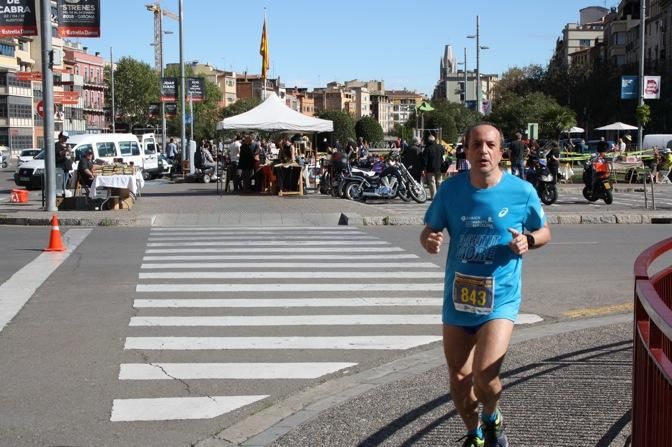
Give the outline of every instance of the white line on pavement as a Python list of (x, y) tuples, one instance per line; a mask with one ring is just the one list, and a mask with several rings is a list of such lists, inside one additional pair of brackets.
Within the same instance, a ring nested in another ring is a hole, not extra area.
[(18, 313), (35, 292), (48, 278), (68, 257), (89, 234), (92, 229), (71, 229), (62, 237), (67, 250), (62, 252), (45, 252), (19, 270), (0, 286), (0, 332)]
[[(328, 239), (323, 236), (304, 235), (296, 236), (277, 235), (267, 236), (250, 235), (240, 236), (216, 235), (211, 236), (191, 236), (169, 237), (149, 237), (148, 242), (175, 241), (193, 241), (238, 240), (306, 240), (323, 240)], [(350, 233), (340, 235), (353, 240), (377, 240), (377, 237), (365, 235), (358, 235)]]
[(359, 315), (307, 315), (273, 316), (269, 315), (263, 316), (218, 316), (212, 317), (208, 316), (194, 317), (131, 317), (129, 326), (136, 327), (219, 327), (272, 326), (325, 326), (348, 325), (441, 325), (441, 317), (438, 312), (430, 315), (411, 314), (407, 315), (390, 315), (386, 314), (378, 315), (369, 314)]
[(357, 365), (357, 363), (319, 362), (305, 362), (301, 363), (164, 363), (142, 364), (120, 364), (119, 380), (172, 380), (177, 379), (184, 380), (207, 379), (310, 379), (315, 378)]
[(292, 247), (299, 246), (324, 246), (355, 245), (360, 246), (367, 245), (388, 245), (389, 243), (385, 241), (368, 241), (350, 240), (328, 241), (303, 241), (299, 240), (293, 241), (285, 241), (281, 240), (273, 241), (242, 241), (214, 241), (192, 242), (151, 242), (146, 245), (149, 247), (171, 247), (202, 246), (288, 246)]
[[(270, 262), (248, 263), (216, 263), (194, 262), (192, 263), (147, 263), (141, 265), (141, 269), (172, 269), (176, 268), (183, 269), (227, 269), (239, 267), (248, 268), (262, 268), (267, 269), (274, 268), (299, 268), (322, 269), (359, 268), (389, 268), (393, 269), (412, 268), (438, 268), (438, 266), (429, 262), (387, 262), (383, 263), (373, 262), (327, 262), (323, 263), (315, 262), (311, 263), (291, 262)], [(263, 255), (257, 259), (267, 259)], [(333, 260), (333, 257), (328, 257), (329, 261)]]
[(245, 231), (247, 232), (260, 230), (261, 231), (268, 231), (271, 229), (276, 232), (283, 231), (294, 231), (298, 230), (305, 231), (318, 231), (329, 230), (352, 231), (352, 227), (342, 226), (327, 226), (323, 227), (307, 226), (255, 226), (251, 227), (239, 226), (215, 226), (193, 227), (186, 226), (156, 227), (152, 227), (152, 232), (157, 231), (157, 232), (182, 231), (187, 231), (191, 232), (198, 231)]
[(148, 421), (178, 420), (187, 419), (210, 419), (263, 399), (270, 397), (267, 395), (252, 395), (248, 396), (218, 396), (196, 397), (137, 399), (114, 399), (110, 421), (115, 422)]
[(309, 349), (332, 350), (404, 350), (441, 340), (441, 336), (418, 336), (404, 335), (402, 336), (364, 336), (320, 337), (127, 337), (125, 344), (125, 349), (130, 350), (200, 350), (265, 349)]
[(274, 293), (281, 292), (340, 292), (355, 291), (359, 292), (366, 291), (443, 291), (444, 283), (395, 283), (373, 284), (355, 284), (351, 283), (335, 284), (291, 284), (218, 284), (197, 284), (140, 284), (136, 286), (136, 292), (173, 293), (220, 292), (270, 292)]
[(404, 259), (416, 259), (420, 257), (414, 254), (397, 254), (367, 255), (357, 254), (356, 256), (350, 255), (336, 255), (332, 254), (326, 255), (322, 255), (317, 254), (295, 255), (270, 255), (266, 254), (254, 255), (193, 255), (171, 256), (145, 256), (142, 261), (188, 261), (193, 260), (198, 261), (221, 260), (306, 260), (310, 259), (323, 260), (353, 260), (376, 259), (381, 260)]
[[(317, 279), (321, 278), (336, 279), (346, 277), (350, 279), (366, 278), (371, 279), (389, 278), (400, 279), (413, 279), (444, 278), (444, 273), (440, 271), (429, 272), (415, 271), (359, 271), (355, 272), (349, 271), (306, 271), (302, 272), (290, 271), (274, 271), (270, 272), (252, 271), (229, 272), (213, 271), (184, 271), (174, 272), (153, 272), (139, 273), (139, 279)], [(336, 263), (332, 268), (335, 270), (339, 268)]]
[[(209, 235), (220, 236), (224, 235), (229, 236), (237, 235), (244, 236), (252, 236), (264, 235), (277, 236), (283, 234), (273, 230), (257, 231), (228, 231), (225, 229), (222, 230), (214, 231), (200, 231), (196, 233), (191, 231), (181, 232), (151, 232), (149, 237), (188, 236), (192, 236), (196, 235), (201, 236), (205, 236)], [(318, 231), (302, 232), (302, 234), (313, 235), (337, 235), (341, 236), (348, 235), (361, 235), (366, 233), (359, 231), (352, 230), (348, 231)]]
[(137, 299), (134, 303), (134, 308), (260, 308), (291, 307), (364, 307), (393, 306), (441, 306), (444, 298), (375, 298), (324, 298), (270, 299), (248, 298), (226, 299)]
[[(339, 253), (372, 253), (403, 252), (404, 250), (399, 247), (356, 247), (291, 247), (290, 251), (293, 253), (330, 253), (334, 252)], [(151, 254), (164, 253), (220, 253), (224, 250), (220, 248), (214, 248), (192, 247), (194, 248), (172, 249), (147, 249), (145, 253)], [(288, 248), (273, 247), (253, 248), (255, 247), (232, 248), (227, 247), (225, 252), (230, 253), (288, 253)]]

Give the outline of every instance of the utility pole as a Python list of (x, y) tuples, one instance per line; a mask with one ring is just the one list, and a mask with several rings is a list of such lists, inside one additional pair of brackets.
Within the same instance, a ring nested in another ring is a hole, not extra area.
[[(163, 47), (163, 34), (173, 34), (169, 31), (164, 32), (163, 27), (163, 16), (179, 21), (180, 17), (169, 11), (162, 8), (161, 9), (160, 0), (155, 3), (145, 5), (146, 9), (154, 14), (154, 41), (153, 45), (155, 49), (155, 68), (160, 74), (160, 78), (164, 78)], [(167, 137), (166, 134), (166, 124), (165, 103), (161, 101), (162, 140), (161, 140), (164, 151)]]
[(465, 46), (464, 51), (464, 103), (465, 107), (467, 103), (468, 93), (468, 85), (467, 64), (467, 49)]
[(180, 79), (180, 89), (181, 111), (181, 136), (182, 156), (182, 160), (190, 161), (190, 155), (186, 143), (185, 112), (186, 114), (185, 99), (185, 92), (186, 94), (185, 85), (184, 48), (183, 41), (183, 23), (184, 19), (183, 10), (183, 0), (179, 0), (179, 45)]
[(55, 212), (58, 210), (56, 204), (56, 183), (55, 179), (56, 169), (55, 161), (54, 122), (54, 101), (53, 78), (53, 60), (52, 37), (51, 8), (51, 4), (50, 0), (40, 0), (41, 26), (40, 32), (41, 36), (42, 80), (44, 115), (44, 128), (45, 172), (45, 181), (46, 185), (43, 185), (46, 191), (46, 206), (45, 210), (49, 212)]
[[(644, 80), (645, 52), (645, 33), (646, 1), (641, 0), (640, 3), (640, 49), (639, 74), (639, 105), (641, 108), (644, 104), (644, 91), (645, 87)], [(643, 125), (640, 121), (638, 124), (638, 149), (641, 150), (643, 145)]]
[(115, 69), (114, 64), (113, 51), (111, 46), (110, 49), (110, 61), (111, 83), (111, 119), (112, 133), (116, 132), (115, 118), (116, 114), (115, 105), (115, 84), (114, 75)]

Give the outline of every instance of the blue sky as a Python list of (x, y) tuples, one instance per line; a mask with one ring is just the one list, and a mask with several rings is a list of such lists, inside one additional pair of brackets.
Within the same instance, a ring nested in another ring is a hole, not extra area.
[[(589, 6), (617, 6), (618, 0), (468, 0), (343, 0), (332, 2), (317, 0), (184, 0), (185, 61), (195, 60), (229, 70), (259, 74), (261, 61), (258, 51), (265, 7), (268, 20), (271, 68), (270, 75), (277, 76), (289, 87), (295, 85), (312, 88), (333, 81), (383, 79), (387, 89), (414, 89), (430, 95), (438, 78), (439, 62), (446, 44), (452, 45), (458, 61), (462, 61), (465, 46), (468, 52), (467, 63), (470, 71), (476, 65), (475, 40), (465, 37), (476, 32), (476, 15), (480, 16), (481, 45), (490, 47), (481, 51), (481, 72), (501, 74), (511, 66), (524, 66), (532, 63), (546, 65), (564, 25), (569, 22), (579, 22), (579, 9)], [(143, 6), (151, 0), (102, 0), (102, 37), (97, 39), (79, 39), (82, 44), (109, 57), (109, 49), (113, 46), (115, 58), (129, 56), (154, 64), (152, 14)], [(164, 62), (169, 63), (179, 61), (178, 23), (165, 17), (163, 29), (175, 32), (164, 37)], [(162, 0), (165, 9), (178, 13), (178, 0)]]

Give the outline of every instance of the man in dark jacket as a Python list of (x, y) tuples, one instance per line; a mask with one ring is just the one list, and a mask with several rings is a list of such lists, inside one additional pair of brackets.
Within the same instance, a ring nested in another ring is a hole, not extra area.
[(510, 144), (509, 151), (509, 158), (511, 165), (511, 170), (512, 174), (517, 175), (521, 178), (525, 180), (525, 173), (524, 162), (525, 156), (526, 146), (522, 139), (522, 135), (519, 131), (515, 135), (516, 139)]
[(436, 142), (436, 138), (431, 134), (428, 138), (428, 144), (425, 148), (424, 152), (425, 156), (425, 173), (430, 193), (429, 200), (432, 200), (442, 180), (443, 174), (442, 169), (443, 161), (443, 156), (445, 151), (444, 147)]
[(256, 146), (252, 139), (252, 135), (246, 135), (240, 149), (238, 168), (240, 170), (243, 183), (243, 187), (242, 192), (250, 192), (251, 185), (251, 181), (254, 171)]
[(411, 175), (417, 182), (421, 183), (421, 177), (424, 166), (424, 162), (422, 149), (420, 145), (420, 139), (417, 137), (413, 137), (412, 146), (402, 149), (401, 156), (401, 161), (408, 170)]

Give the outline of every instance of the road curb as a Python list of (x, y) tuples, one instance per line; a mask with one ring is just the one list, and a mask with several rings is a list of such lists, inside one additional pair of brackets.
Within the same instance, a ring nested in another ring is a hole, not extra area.
[[(256, 447), (267, 446), (291, 430), (316, 417), (321, 413), (378, 387), (427, 372), (444, 364), (443, 351), (440, 345), (346, 377), (341, 377), (318, 385), (286, 398), (205, 439), (195, 443), (195, 447), (228, 447), (235, 446)], [(625, 323), (632, 321), (632, 314), (628, 313), (577, 320), (566, 320), (516, 329), (511, 341), (513, 345), (544, 337), (550, 337), (590, 329)]]

